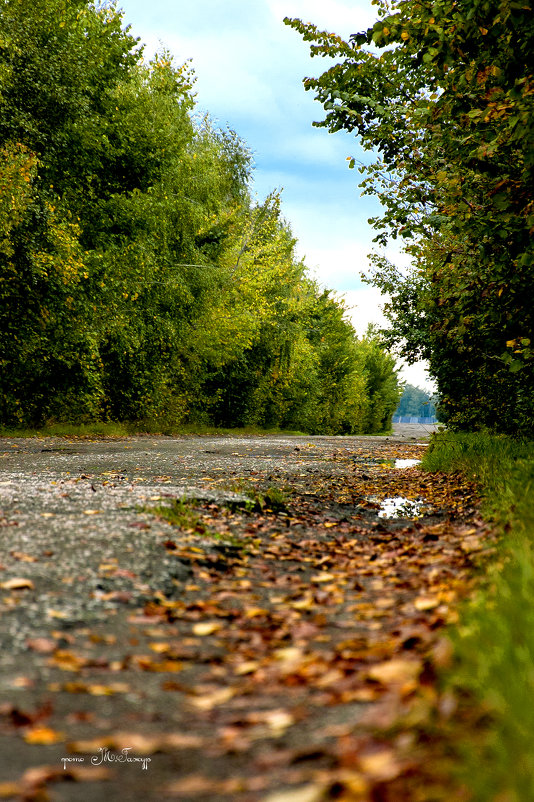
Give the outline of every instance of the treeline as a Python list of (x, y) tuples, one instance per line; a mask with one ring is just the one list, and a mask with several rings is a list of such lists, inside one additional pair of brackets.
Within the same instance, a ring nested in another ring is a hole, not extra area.
[(187, 63), (176, 67), (166, 52), (147, 63), (116, 8), (79, 0), (0, 0), (0, 423), (10, 426), (39, 425), (46, 421), (157, 420), (167, 424), (193, 422), (232, 426), (292, 427), (318, 433), (378, 432), (387, 429), (399, 397), (394, 358), (383, 351), (372, 334), (358, 341), (342, 304), (308, 277), (303, 263), (295, 255), (295, 240), (281, 214), (277, 193), (256, 204), (249, 189), (253, 161), (249, 150), (234, 132), (221, 130), (195, 113), (192, 70)]
[(394, 415), (403, 416), (412, 416), (426, 418), (437, 418), (436, 400), (432, 395), (423, 389), (407, 383), (404, 387), (402, 395)]
[(374, 25), (346, 40), (296, 20), (287, 20), (311, 45), (312, 54), (336, 59), (336, 63), (319, 77), (304, 80), (327, 112), (321, 124), (331, 131), (345, 130), (354, 133), (365, 150), (373, 150), (373, 164), (360, 166), (364, 194), (377, 194), (385, 211), (373, 221), (379, 245), (395, 239), (411, 259), (411, 269), (401, 270), (383, 258), (377, 258), (372, 282), (390, 296), (384, 311), (392, 325), (384, 340), (409, 362), (427, 358), (431, 376), (437, 380), (441, 412), (450, 429), (464, 430), (481, 429), (534, 438), (534, 238), (534, 73), (533, 69), (534, 17), (530, 0), (440, 0), (434, 3), (417, 0), (376, 0), (378, 18)]

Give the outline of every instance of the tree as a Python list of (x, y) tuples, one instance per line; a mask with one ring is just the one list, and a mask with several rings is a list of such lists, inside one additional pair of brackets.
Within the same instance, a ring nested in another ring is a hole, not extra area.
[(0, 0), (0, 341), (1, 424), (38, 425), (46, 421), (153, 420), (172, 426), (184, 422), (291, 426), (310, 431), (363, 431), (371, 392), (379, 404), (383, 389), (370, 389), (368, 362), (339, 301), (318, 290), (295, 254), (295, 239), (281, 213), (280, 196), (275, 192), (256, 204), (250, 194), (251, 153), (235, 132), (218, 129), (209, 118), (194, 114), (194, 74), (188, 62), (177, 66), (165, 50), (146, 63), (114, 4), (77, 0)]
[(435, 400), (432, 395), (422, 388), (407, 384), (405, 386), (395, 414), (401, 416), (413, 416), (427, 418), (436, 418), (436, 411)]
[(379, 256), (375, 260), (374, 283), (392, 296), (385, 310), (394, 327), (384, 336), (410, 361), (426, 357), (438, 382), (442, 408), (451, 428), (488, 427), (496, 431), (534, 433), (534, 351), (531, 347), (534, 308), (530, 300), (534, 266), (532, 235), (534, 224), (533, 74), (531, 64), (534, 18), (528, 1), (492, 0), (395, 0), (391, 3), (378, 2), (379, 20), (369, 30), (351, 36), (348, 42), (296, 20), (285, 20), (311, 42), (312, 54), (342, 59), (318, 78), (304, 80), (307, 89), (313, 89), (327, 112), (321, 124), (331, 131), (343, 129), (356, 133), (364, 148), (379, 154), (371, 166), (361, 166), (363, 193), (377, 193), (384, 206), (384, 215), (373, 220), (379, 245), (399, 237), (413, 261), (413, 269), (407, 276)]

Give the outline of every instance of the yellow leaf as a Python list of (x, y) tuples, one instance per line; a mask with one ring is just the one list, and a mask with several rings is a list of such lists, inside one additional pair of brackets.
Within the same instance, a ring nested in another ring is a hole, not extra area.
[(28, 744), (41, 745), (48, 745), (58, 743), (64, 741), (64, 734), (47, 727), (35, 727), (26, 732), (24, 739)]
[(417, 679), (421, 670), (421, 665), (419, 661), (402, 659), (403, 658), (395, 658), (373, 666), (369, 669), (368, 674), (369, 678), (373, 679), (385, 685), (390, 684), (400, 684)]
[(318, 574), (312, 577), (311, 578), (311, 582), (316, 583), (323, 583), (333, 581), (337, 578), (334, 575), (327, 572), (323, 572), (325, 573)]
[(260, 665), (259, 661), (246, 661), (236, 666), (235, 671), (234, 669), (236, 675), (243, 675), (247, 674), (252, 673), (258, 669)]
[(420, 596), (415, 600), (414, 604), (415, 608), (419, 611), (423, 611), (430, 610), (436, 608), (440, 604), (440, 600), (434, 596)]
[(30, 589), (34, 589), (34, 585), (32, 581), (26, 578), (13, 578), (4, 582), (0, 583), (0, 588), (7, 590)]
[(247, 609), (244, 616), (247, 619), (251, 619), (257, 617), (261, 617), (267, 615), (269, 611), (267, 609), (263, 608), (252, 607)]
[(212, 634), (220, 630), (222, 626), (219, 622), (213, 621), (215, 622), (202, 622), (196, 623), (193, 627), (193, 631), (194, 635), (202, 637)]
[(163, 642), (153, 642), (149, 644), (149, 648), (153, 651), (159, 654), (162, 654), (170, 650), (170, 644)]

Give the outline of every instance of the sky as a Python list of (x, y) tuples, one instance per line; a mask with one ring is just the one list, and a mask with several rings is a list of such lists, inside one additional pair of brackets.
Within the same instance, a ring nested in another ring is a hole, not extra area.
[[(310, 58), (308, 45), (297, 32), (282, 23), (285, 16), (298, 18), (345, 37), (374, 23), (377, 17), (371, 0), (184, 0), (118, 0), (126, 23), (145, 46), (146, 58), (164, 47), (170, 51), (178, 65), (190, 58), (197, 78), (195, 87), (198, 112), (208, 112), (220, 127), (234, 129), (252, 151), (255, 165), (253, 190), (261, 201), (272, 189), (282, 190), (282, 211), (298, 241), (297, 250), (315, 279), (345, 298), (356, 333), (363, 335), (369, 322), (384, 323), (380, 308), (384, 300), (378, 290), (362, 282), (360, 273), (368, 271), (368, 254), (375, 249), (369, 218), (381, 212), (378, 199), (360, 196), (358, 171), (348, 169), (347, 157), (369, 161), (369, 155), (362, 151), (355, 137), (345, 132), (329, 134), (326, 129), (312, 127), (312, 122), (325, 116), (322, 108), (302, 86), (303, 77), (320, 75), (332, 63), (322, 58)], [(432, 387), (422, 364), (402, 368), (402, 378), (419, 386)], [(392, 251), (386, 254), (397, 263), (403, 257)]]

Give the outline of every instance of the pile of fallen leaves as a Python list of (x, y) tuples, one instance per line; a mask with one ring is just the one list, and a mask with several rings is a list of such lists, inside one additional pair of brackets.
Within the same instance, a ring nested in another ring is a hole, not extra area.
[[(70, 644), (52, 631), (28, 646), (64, 678), (49, 683), (50, 695), (72, 694), (80, 698), (120, 698), (141, 673), (157, 683), (175, 717), (125, 728), (100, 721), (84, 707), (90, 738), (72, 739), (68, 720), (61, 721), (54, 702), (30, 712), (8, 705), (0, 709), (4, 733), (19, 735), (30, 745), (60, 744), (73, 761), (63, 766), (44, 765), (27, 770), (18, 782), (0, 785), (0, 798), (46, 799), (50, 784), (63, 779), (112, 783), (117, 767), (112, 761), (96, 766), (75, 762), (75, 756), (120, 753), (172, 761), (172, 778), (155, 787), (153, 799), (313, 802), (335, 799), (345, 802), (426, 802), (453, 798), (439, 755), (440, 732), (455, 713), (456, 699), (436, 683), (437, 671), (451, 658), (443, 627), (457, 619), (456, 604), (473, 587), (473, 564), (492, 548), (492, 539), (476, 512), (476, 492), (458, 477), (430, 475), (416, 467), (396, 469), (395, 458), (419, 458), (424, 447), (383, 444), (379, 449), (337, 450), (331, 477), (307, 471), (287, 477), (255, 473), (245, 478), (260, 494), (277, 483), (288, 498), (284, 508), (230, 508), (212, 503), (195, 503), (190, 529), (185, 522), (160, 544), (163, 551), (190, 565), (193, 574), (178, 599), (162, 593), (139, 609), (126, 613), (130, 636), (126, 644), (116, 635), (116, 620), (107, 631), (73, 633)], [(421, 513), (388, 518), (380, 515), (382, 501), (397, 497), (419, 502)]]

